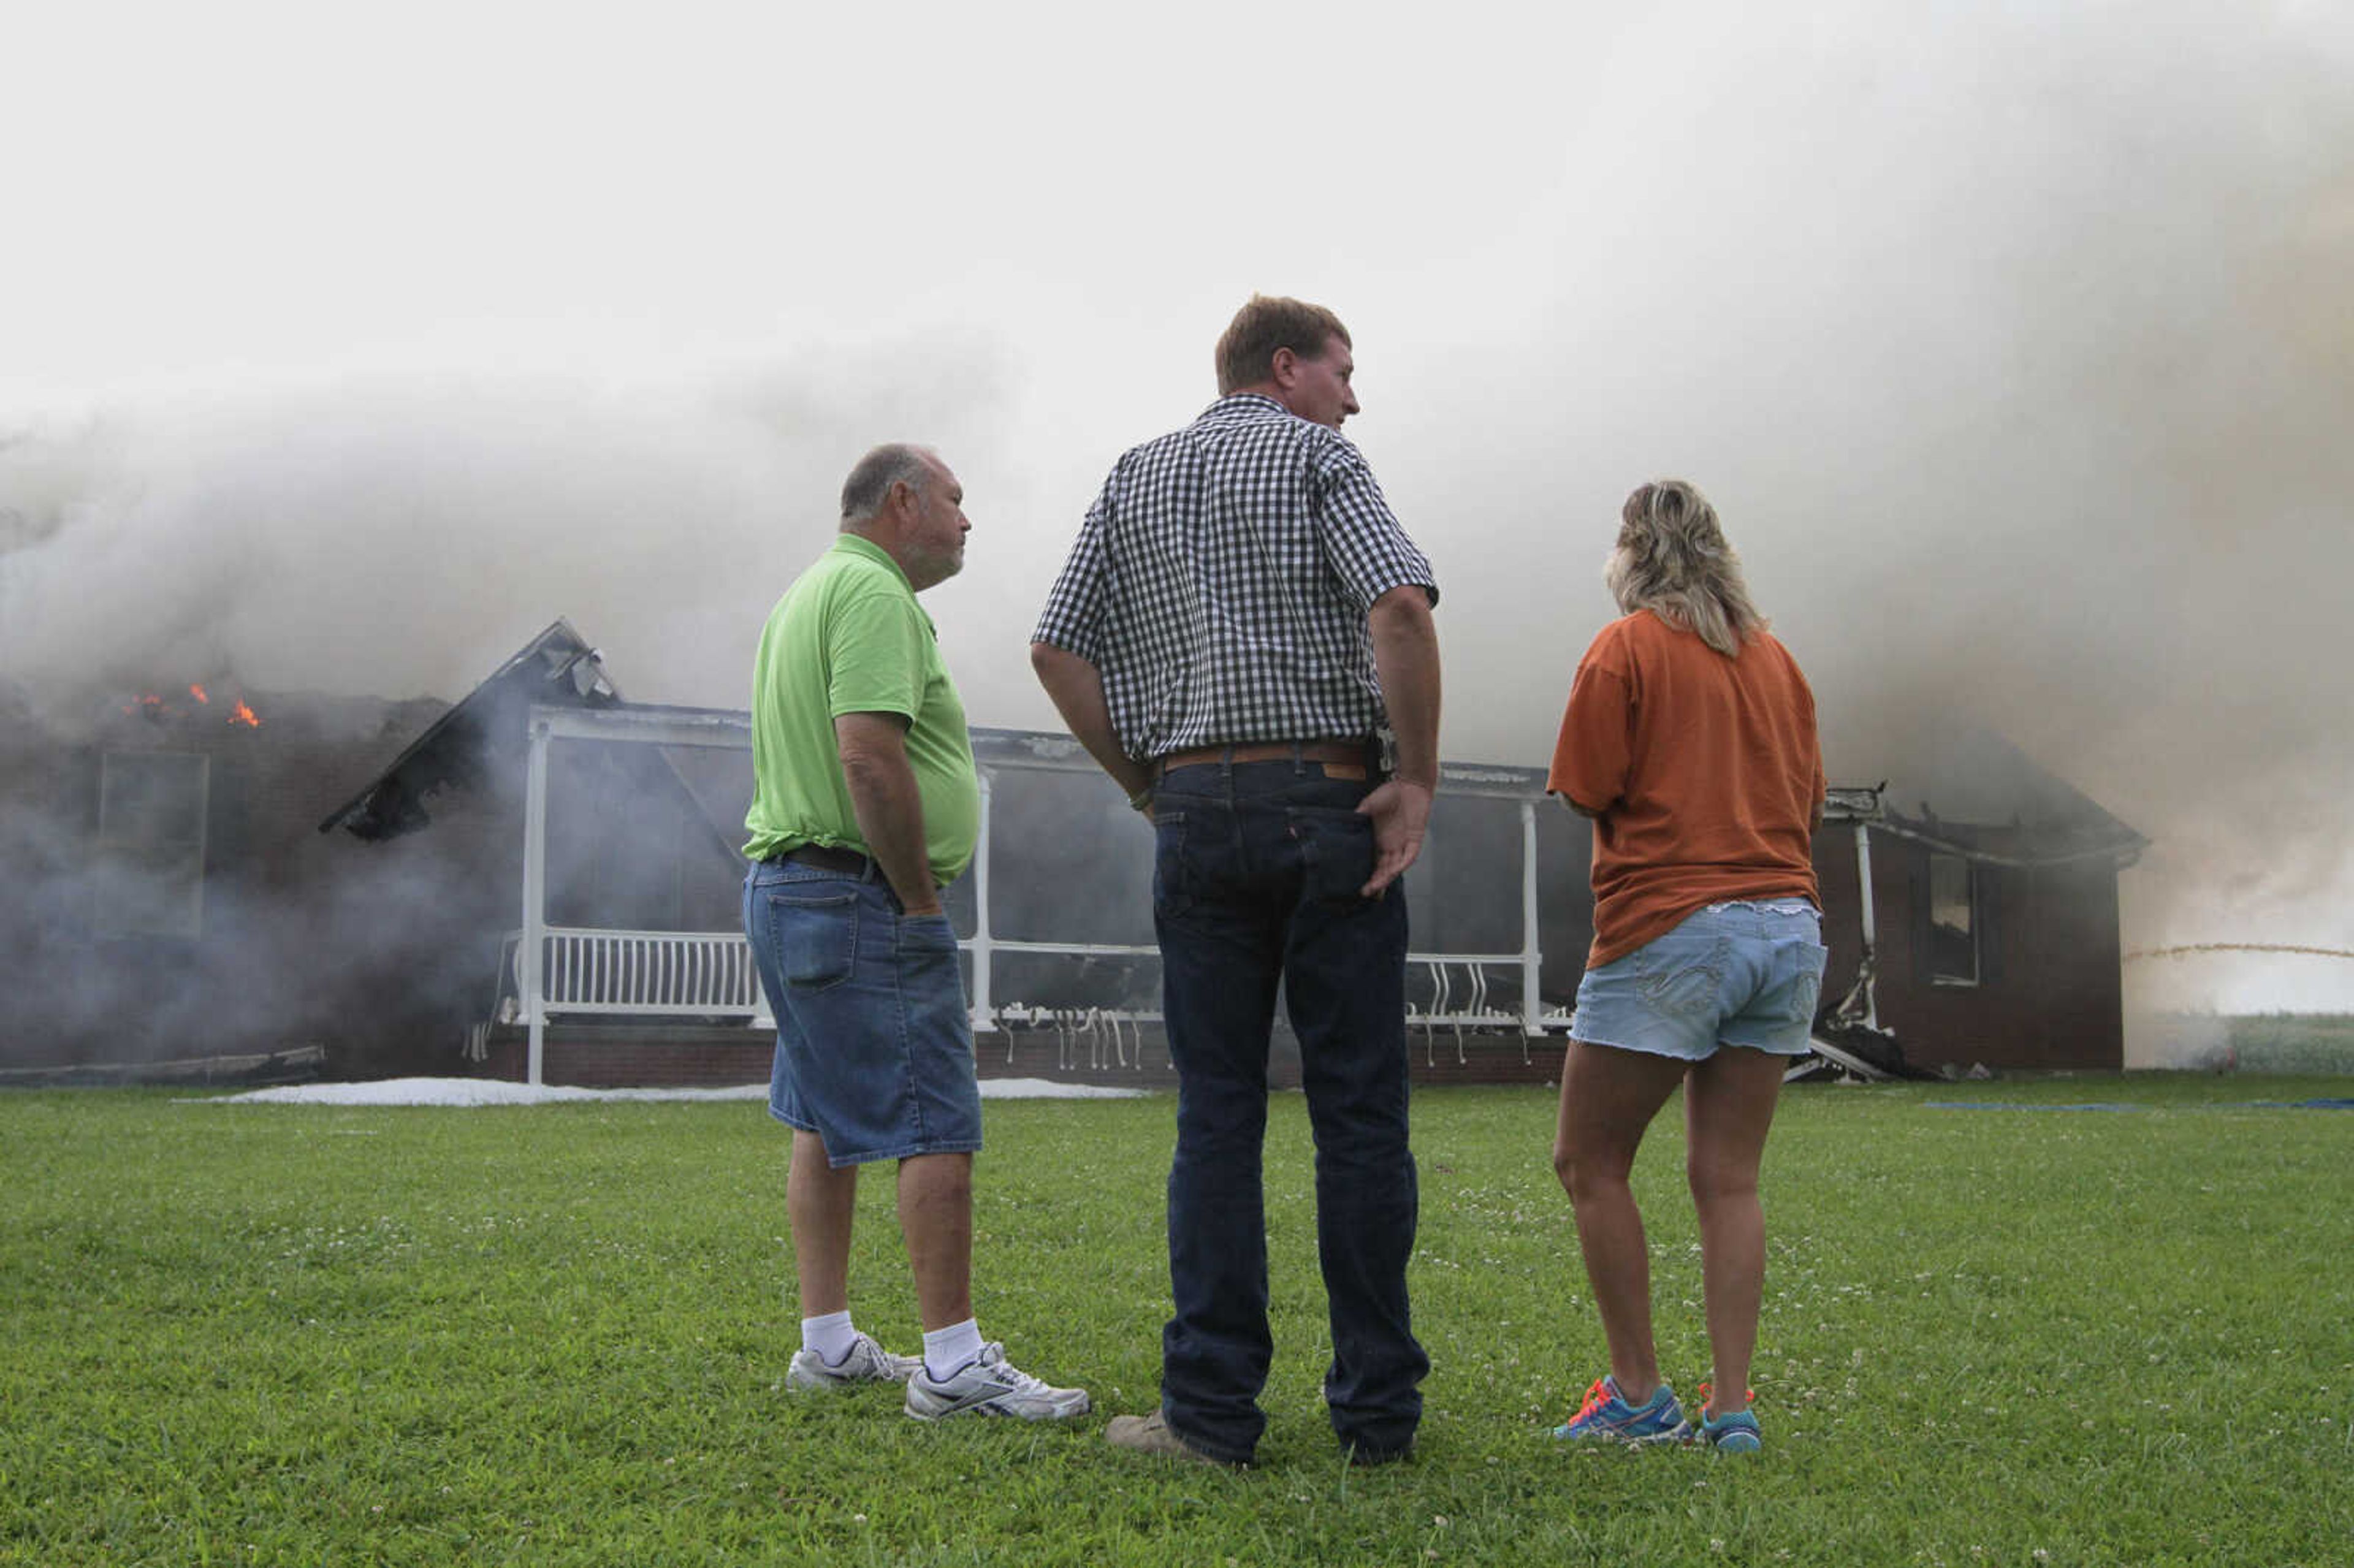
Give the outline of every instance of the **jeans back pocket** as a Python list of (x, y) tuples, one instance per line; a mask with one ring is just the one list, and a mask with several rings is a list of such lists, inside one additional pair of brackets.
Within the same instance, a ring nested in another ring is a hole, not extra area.
[(849, 978), (855, 964), (859, 898), (855, 892), (823, 895), (769, 895), (771, 932), (780, 976), (789, 986), (806, 991), (825, 990)]
[(1371, 879), (1377, 858), (1372, 820), (1351, 807), (1294, 807), (1287, 810), (1287, 833), (1298, 849), (1302, 872), (1304, 897), (1331, 901), (1362, 902), (1362, 888)]
[(1638, 950), (1636, 969), (1638, 990), (1646, 1003), (1661, 1014), (1679, 1017), (1704, 1017), (1722, 1011), (1726, 971), (1733, 959), (1732, 945), (1722, 938), (1702, 942), (1678, 940), (1674, 932)]

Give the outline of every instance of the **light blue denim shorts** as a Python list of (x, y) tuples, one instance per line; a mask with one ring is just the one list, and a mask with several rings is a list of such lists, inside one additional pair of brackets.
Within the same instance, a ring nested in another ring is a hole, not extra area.
[(1572, 1025), (1573, 1039), (1693, 1062), (1705, 1060), (1722, 1045), (1744, 1046), (1776, 1054), (1799, 1055), (1807, 1051), (1828, 949), (1820, 942), (1820, 913), (1802, 899), (1720, 902), (1698, 910), (1668, 933), (1609, 963), (1586, 970), (1578, 989)]
[(907, 917), (882, 879), (824, 870), (790, 862), (755, 863), (744, 888), (744, 924), (779, 1033), (772, 1067), (770, 1114), (795, 1129), (818, 1133), (833, 1168), (923, 1154), (977, 1151), (981, 1146), (981, 1116), (968, 1005), (964, 995), (957, 939), (946, 915)]

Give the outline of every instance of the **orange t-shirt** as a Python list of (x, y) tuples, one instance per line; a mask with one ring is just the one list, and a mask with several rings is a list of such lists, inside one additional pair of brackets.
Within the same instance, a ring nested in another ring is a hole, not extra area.
[(1695, 909), (1729, 898), (1819, 897), (1809, 839), (1826, 792), (1812, 694), (1794, 658), (1771, 634), (1760, 633), (1732, 659), (1646, 610), (1615, 621), (1598, 634), (1577, 668), (1549, 771), (1547, 789), (1595, 814), (1592, 866), (1595, 936), (1587, 967), (1605, 965), (1668, 932)]

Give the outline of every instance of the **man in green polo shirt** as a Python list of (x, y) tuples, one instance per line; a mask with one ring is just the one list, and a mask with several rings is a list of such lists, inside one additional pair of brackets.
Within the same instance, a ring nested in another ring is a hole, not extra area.
[[(769, 1111), (795, 1130), (787, 1199), (804, 1323), (787, 1381), (796, 1389), (830, 1389), (881, 1381), (905, 1383), (907, 1413), (925, 1420), (970, 1412), (1039, 1419), (1075, 1417), (1090, 1408), (1085, 1390), (1053, 1387), (1013, 1367), (998, 1344), (981, 1340), (970, 1298), (971, 1158), (981, 1143), (979, 1095), (957, 943), (939, 891), (970, 863), (979, 833), (979, 786), (962, 707), (917, 595), (960, 569), (967, 531), (960, 483), (932, 451), (896, 443), (868, 452), (844, 482), (840, 537), (789, 589), (770, 615), (755, 663), (752, 715), (756, 793), (748, 813), (744, 924), (779, 1030)], [(897, 1160), (897, 1203), (925, 1330), (922, 1358), (896, 1356), (852, 1326), (846, 1282), (859, 1165)]]

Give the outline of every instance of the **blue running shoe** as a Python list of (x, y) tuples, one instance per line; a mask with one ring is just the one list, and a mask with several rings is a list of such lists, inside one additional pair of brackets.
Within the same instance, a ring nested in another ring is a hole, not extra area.
[[(1675, 1435), (1676, 1440), (1728, 1454), (1747, 1454), (1761, 1451), (1763, 1442), (1758, 1420), (1751, 1408), (1711, 1417), (1706, 1414), (1706, 1404), (1710, 1396), (1708, 1384), (1702, 1384), (1702, 1404), (1700, 1422), (1683, 1421)], [(1748, 1396), (1754, 1400), (1754, 1390)]]
[(1727, 1454), (1756, 1453), (1763, 1447), (1758, 1421), (1752, 1412), (1744, 1410), (1712, 1418), (1703, 1415), (1698, 1426), (1691, 1428), (1688, 1441)]
[(1638, 1446), (1676, 1441), (1686, 1425), (1679, 1402), (1670, 1386), (1662, 1383), (1642, 1407), (1631, 1406), (1620, 1394), (1614, 1378), (1607, 1374), (1590, 1387), (1584, 1404), (1568, 1422), (1552, 1430), (1554, 1438), (1572, 1441), (1592, 1440)]

